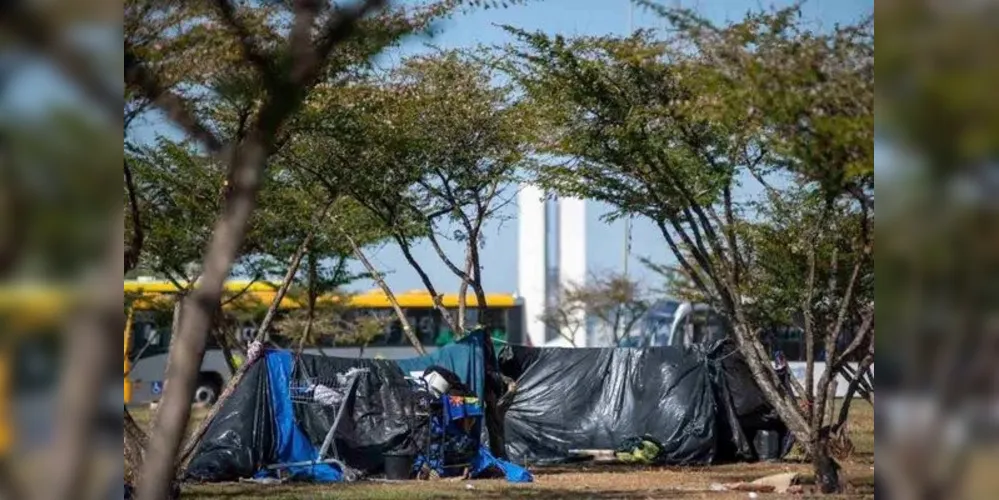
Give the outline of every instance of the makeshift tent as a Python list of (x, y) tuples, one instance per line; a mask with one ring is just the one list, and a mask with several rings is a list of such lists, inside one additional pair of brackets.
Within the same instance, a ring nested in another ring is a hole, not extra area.
[(660, 461), (667, 464), (706, 464), (732, 460), (752, 460), (755, 456), (751, 443), (755, 432), (766, 429), (786, 435), (785, 429), (753, 380), (747, 365), (730, 343), (722, 342), (712, 347), (598, 348), (537, 348), (522, 346), (506, 346), (499, 355), (500, 367), (503, 374), (515, 380), (517, 385), (504, 417), (507, 456), (516, 463), (539, 463), (564, 461), (571, 458), (574, 450), (614, 450), (629, 439), (647, 436), (661, 444)]
[[(473, 334), (430, 355), (401, 361), (325, 357), (312, 355), (294, 356), (286, 351), (269, 351), (251, 366), (232, 396), (224, 402), (215, 421), (210, 424), (186, 471), (186, 479), (207, 482), (230, 481), (268, 474), (267, 466), (314, 460), (336, 418), (336, 411), (317, 404), (295, 404), (295, 388), (310, 380), (333, 380), (355, 372), (358, 380), (354, 389), (340, 396), (345, 408), (344, 417), (336, 427), (333, 443), (341, 459), (347, 466), (367, 474), (377, 474), (383, 469), (385, 454), (419, 454), (421, 433), (427, 432), (431, 420), (419, 413), (420, 394), (406, 378), (411, 372), (420, 372), (432, 366), (443, 367), (456, 375), (481, 398), (485, 389), (485, 335)], [(473, 476), (491, 469), (502, 472), (512, 481), (530, 481), (530, 475), (523, 469), (496, 459), (486, 449), (480, 449), (471, 471)], [(294, 479), (327, 482), (343, 480), (343, 471), (335, 465), (292, 466), (286, 469)]]

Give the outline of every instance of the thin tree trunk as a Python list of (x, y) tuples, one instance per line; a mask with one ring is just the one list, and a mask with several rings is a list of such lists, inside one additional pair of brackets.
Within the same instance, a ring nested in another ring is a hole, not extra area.
[(819, 425), (822, 429), (832, 424), (835, 412), (835, 407), (834, 403), (836, 399), (836, 394), (838, 390), (838, 379), (835, 378), (830, 381), (826, 394), (826, 399), (827, 403), (826, 405), (822, 423)]
[(308, 255), (307, 268), (307, 320), (304, 333), (304, 338), (309, 339), (314, 326), (316, 305), (318, 296), (317, 282), (318, 276), (317, 263), (311, 251)]
[(438, 294), (431, 280), (422, 267), (416, 260), (412, 254), (407, 241), (397, 233), (394, 238), (399, 245), (407, 261), (420, 277), (431, 297), (435, 308), (441, 315), (442, 319), (452, 331), (454, 331), (456, 336), (464, 335), (464, 332), (458, 329), (456, 324), (452, 320), (451, 315), (443, 305), (441, 299), (441, 295)]
[(816, 483), (823, 494), (831, 494), (840, 492), (842, 488), (840, 483), (839, 472), (840, 467), (830, 455), (829, 435), (826, 432), (814, 441), (811, 447), (812, 463), (814, 470)]
[(296, 357), (301, 355), (305, 347), (305, 344), (309, 342), (313, 328), (316, 299), (316, 295), (315, 282), (317, 277), (316, 264), (311, 251), (307, 257), (307, 292), (307, 302), (306, 307), (307, 321), (295, 351)]
[(212, 334), (222, 353), (228, 369), (229, 371), (230, 378), (235, 375), (238, 370), (238, 363), (236, 362), (231, 348), (226, 337), (222, 331), (222, 325), (218, 324), (212, 331)]
[(342, 234), (351, 247), (355, 255), (362, 263), (368, 272), (385, 294), (400, 322), (404, 334), (413, 346), (416, 351), (421, 355), (425, 355), (427, 352), (419, 339), (415, 334), (395, 296), (373, 264), (367, 259), (354, 239), (334, 220), (334, 224), (339, 228)]
[(233, 189), (213, 231), (204, 260), (201, 284), (185, 299), (181, 325), (168, 358), (170, 366), (163, 398), (153, 426), (157, 431), (151, 436), (150, 447), (140, 478), (138, 496), (144, 500), (167, 499), (174, 476), (176, 461), (190, 416), (192, 399), (205, 348), (213, 313), (220, 303), (224, 284), (244, 239), (248, 222), (256, 204), (255, 199), (268, 148), (263, 137), (242, 146), (235, 154), (230, 178), (233, 182)]
[[(171, 321), (170, 335), (170, 339), (168, 343), (168, 353), (173, 349), (178, 335), (183, 308), (183, 295), (179, 295), (174, 303)], [(154, 422), (160, 406), (160, 401), (157, 401), (155, 408), (151, 411), (150, 422)], [(168, 374), (170, 371), (171, 363), (169, 355), (165, 363), (164, 374)], [(166, 376), (161, 389), (161, 394), (165, 394), (169, 380), (168, 381)]]
[(306, 236), (293, 255), (281, 285), (277, 291), (275, 296), (268, 308), (255, 336), (254, 341), (259, 341), (263, 339), (275, 317), (280, 305), (294, 280), (294, 277), (298, 270), (302, 259), (313, 239), (314, 231), (310, 231)]
[(123, 442), (125, 480), (132, 483), (136, 479), (141, 466), (146, 444), (148, 438), (146, 434), (135, 421), (127, 407), (123, 405)]
[[(181, 464), (177, 471), (179, 476), (183, 474), (192, 457), (193, 452), (200, 443), (205, 432), (225, 403), (233, 393), (254, 360), (248, 359), (242, 363), (231, 377), (216, 402), (191, 436), (187, 441), (179, 457)], [(250, 344), (262, 340), (289, 288), (299, 267), (301, 260), (313, 233), (311, 231), (297, 249), (290, 262), (284, 278)]]

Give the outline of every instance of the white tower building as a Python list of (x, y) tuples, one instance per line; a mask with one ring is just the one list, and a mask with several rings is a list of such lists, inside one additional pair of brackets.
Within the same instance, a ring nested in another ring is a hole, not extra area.
[[(557, 332), (548, 331), (542, 317), (549, 300), (557, 298), (560, 285), (570, 283), (584, 283), (586, 278), (586, 221), (584, 200), (572, 198), (563, 198), (552, 201), (557, 216), (549, 217), (548, 204), (544, 199), (544, 193), (535, 186), (524, 186), (518, 196), (519, 251), (518, 256), (519, 292), (524, 301), (526, 334), (532, 345), (539, 346), (557, 339)], [(581, 328), (577, 333), (573, 343), (577, 347), (587, 346), (587, 328)], [(581, 324), (586, 318), (577, 318)]]

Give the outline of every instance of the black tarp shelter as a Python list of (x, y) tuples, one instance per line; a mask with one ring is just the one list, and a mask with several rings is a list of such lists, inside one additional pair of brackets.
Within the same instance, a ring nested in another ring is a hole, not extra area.
[(712, 347), (596, 348), (538, 348), (522, 346), (506, 346), (499, 355), (501, 373), (516, 381), (516, 391), (504, 416), (504, 424), (507, 456), (515, 462), (541, 463), (567, 460), (571, 450), (613, 449), (630, 437), (650, 436), (663, 444), (667, 464), (708, 464), (726, 461), (754, 459), (753, 438), (759, 430), (773, 430), (786, 435), (784, 427), (754, 381), (747, 365), (730, 342), (722, 342)]

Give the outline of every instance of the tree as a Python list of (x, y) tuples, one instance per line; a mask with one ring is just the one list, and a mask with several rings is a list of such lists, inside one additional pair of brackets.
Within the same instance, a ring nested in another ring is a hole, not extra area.
[[(627, 38), (581, 37), (569, 40), (510, 29), (521, 41), (506, 52), (513, 57), (506, 66), (534, 103), (551, 118), (545, 143), (552, 156), (569, 160), (539, 169), (538, 181), (558, 193), (599, 200), (615, 207), (608, 219), (632, 214), (653, 220), (690, 282), (730, 323), (739, 348), (764, 394), (812, 459), (823, 491), (839, 489), (837, 467), (828, 452), (833, 425), (827, 421), (830, 383), (845, 364), (868, 352), (873, 336), (873, 111), (873, 25), (866, 22), (825, 33), (808, 32), (799, 21), (796, 8), (747, 15), (743, 21), (719, 27), (685, 10), (661, 9), (676, 29), (668, 39), (656, 39), (651, 32), (639, 32)], [(802, 318), (807, 357), (806, 382), (801, 395), (785, 389), (765, 347), (765, 317), (795, 309)], [(755, 205), (736, 200), (733, 188), (752, 179), (760, 184), (766, 196)], [(824, 351), (828, 369), (814, 382), (814, 363), (818, 354)]]
[(621, 274), (610, 272), (592, 275), (585, 283), (566, 283), (561, 288), (561, 295), (556, 305), (544, 313), (542, 318), (546, 325), (556, 330), (574, 346), (577, 334), (591, 326), (600, 338), (604, 338), (597, 343), (616, 346), (632, 334), (651, 304), (651, 294), (637, 282)]
[[(362, 85), (325, 87), (306, 118), (318, 124), (329, 124), (331, 112), (352, 134), (333, 137), (321, 134), (298, 136), (292, 150), (297, 164), (334, 192), (350, 196), (382, 221), (435, 300), (438, 311), (453, 330), (463, 334), (465, 291), (471, 286), (480, 307), (485, 307), (479, 251), (484, 242), (483, 228), (486, 221), (496, 218), (499, 210), (511, 200), (511, 186), (517, 182), (517, 168), (527, 163), (529, 125), (526, 110), (513, 99), (510, 86), (496, 86), (489, 68), (470, 55), (445, 50), (429, 56), (410, 57), (394, 70), (372, 76)], [(437, 288), (412, 253), (412, 247), (419, 238), (427, 238), (443, 262), (461, 282), (459, 314), (454, 317), (442, 307)], [(461, 259), (447, 254), (441, 242), (445, 239), (457, 240), (465, 248)], [(351, 171), (330, 172), (330, 165), (352, 164)], [(444, 234), (444, 224), (458, 227), (452, 234)]]
[[(273, 152), (281, 127), (324, 73), (334, 47), (352, 33), (355, 22), (381, 3), (369, 2), (341, 9), (330, 9), (322, 3), (301, 3), (292, 10), (289, 34), (287, 40), (288, 68), (277, 68), (279, 59), (263, 55), (266, 49), (247, 33), (245, 25), (236, 13), (242, 10), (227, 2), (217, 2), (219, 18), (232, 32), (237, 33), (243, 58), (254, 70), (267, 92), (259, 110), (250, 118), (246, 139), (228, 148), (192, 111), (189, 101), (164, 87), (154, 65), (143, 59), (142, 40), (125, 35), (125, 78), (127, 86), (154, 103), (208, 151), (227, 164), (225, 203), (204, 256), (204, 268), (201, 285), (187, 298), (175, 344), (170, 354), (171, 369), (167, 376), (167, 388), (154, 425), (157, 431), (152, 437), (140, 481), (139, 496), (143, 498), (164, 498), (169, 494), (175, 460), (189, 415), (191, 395), (215, 305), (219, 303), (222, 287), (243, 241), (267, 159)], [(154, 18), (147, 10), (126, 8), (126, 21), (140, 25)]]
[[(224, 0), (192, 7), (137, 1), (126, 4), (125, 40), (126, 84), (130, 108), (154, 107), (186, 133), (199, 152), (225, 168), (222, 213), (214, 225), (201, 268), (201, 284), (187, 297), (175, 349), (171, 349), (169, 383), (176, 376), (182, 388), (165, 392), (163, 405), (154, 424), (158, 430), (150, 445), (163, 453), (150, 455), (140, 495), (166, 491), (165, 485), (189, 409), (179, 406), (188, 394), (222, 285), (248, 238), (258, 194), (265, 195), (269, 170), (263, 167), (301, 133), (299, 118), (312, 106), (313, 89), (341, 86), (370, 69), (368, 59), (412, 33), (427, 32), (435, 21), (452, 13), (464, 3), (459, 0), (447, 0), (413, 8), (403, 7), (379, 10), (384, 2), (371, 0), (350, 6), (339, 6), (324, 2), (269, 3), (260, 5), (238, 5)], [(305, 250), (293, 252), (278, 300), (285, 293)], [(207, 55), (197, 71), (186, 72), (177, 58)], [(234, 101), (229, 118), (217, 113), (226, 99)], [(172, 16), (178, 29), (162, 29), (159, 22)], [(162, 56), (158, 53), (169, 43), (177, 48)], [(269, 313), (260, 327), (263, 332), (274, 315)], [(274, 173), (277, 182), (288, 182), (287, 177)], [(340, 198), (332, 193), (326, 199), (332, 204)]]

